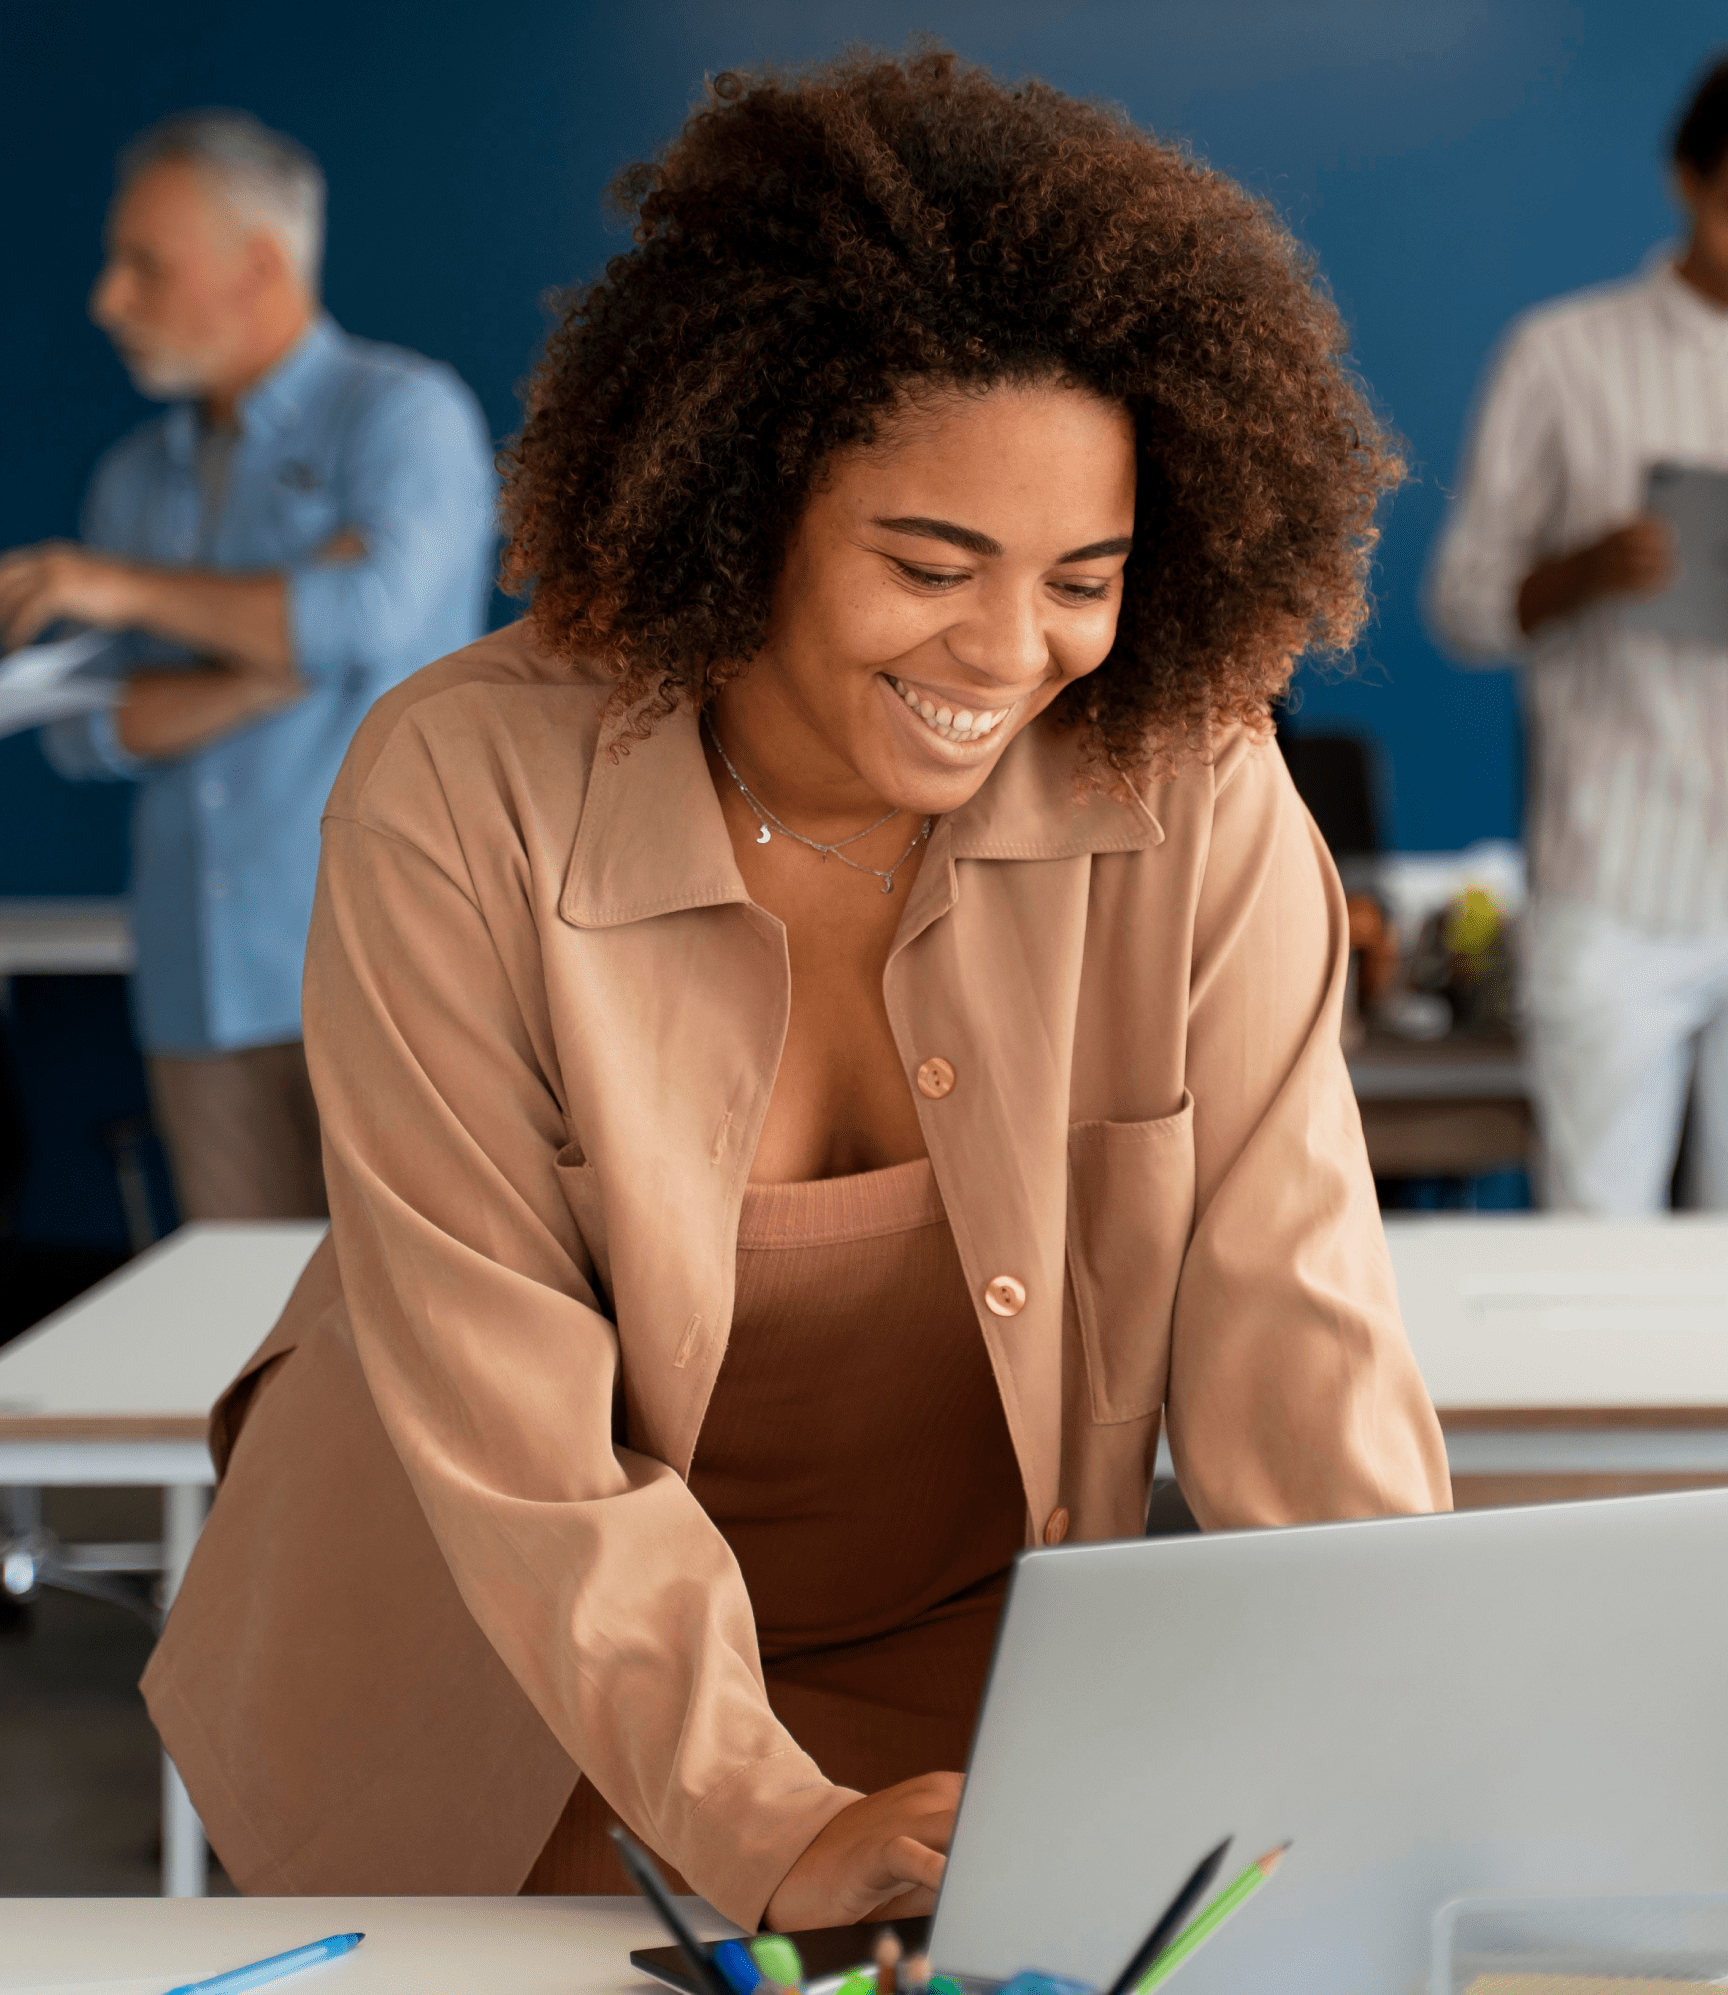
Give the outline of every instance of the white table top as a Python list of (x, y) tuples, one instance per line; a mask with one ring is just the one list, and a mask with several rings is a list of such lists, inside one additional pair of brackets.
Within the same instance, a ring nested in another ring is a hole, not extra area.
[[(290, 1995), (365, 1995), (365, 1991), (447, 1995), (642, 1995), (656, 1987), (628, 1965), (631, 1948), (666, 1943), (654, 1918), (637, 1898), (302, 1898), (0, 1900), (0, 1992), (62, 1995), (150, 1995), (341, 1932), (363, 1930), (368, 1938), (348, 1955), (273, 1985)], [(701, 1937), (712, 1938), (735, 1932), (699, 1901), (683, 1901)]]
[(1540, 1215), (1388, 1215), (1386, 1227), (1407, 1332), (1432, 1398), (1442, 1414), (1458, 1408), (1728, 1408), (1728, 1218), (1703, 1214), (1629, 1220)]
[(275, 1322), (297, 1278), (326, 1229), (322, 1222), (198, 1223), (181, 1229), (0, 1351), (0, 1438), (202, 1440), (209, 1408)]
[[(1439, 1410), (1574, 1408), (1728, 1408), (1728, 1218), (1703, 1215), (1628, 1221), (1535, 1215), (1391, 1215), (1386, 1226), (1408, 1334)], [(189, 1225), (0, 1352), (0, 1439), (200, 1439), (211, 1404), (270, 1328), (324, 1229), (317, 1223)]]
[(130, 974), (136, 957), (124, 901), (82, 897), (73, 899), (23, 898), (0, 899), (0, 977), (25, 974)]

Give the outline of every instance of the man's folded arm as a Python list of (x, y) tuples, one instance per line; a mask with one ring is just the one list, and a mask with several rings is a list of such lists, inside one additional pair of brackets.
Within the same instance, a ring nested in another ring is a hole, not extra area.
[[(283, 599), (287, 644), (301, 679), (313, 683), (355, 672), (393, 676), (402, 666), (403, 634), (422, 627), (456, 571), (478, 569), (477, 556), (494, 531), (495, 491), (490, 445), (476, 407), (459, 387), (435, 374), (407, 376), (369, 412), (345, 457), (344, 528), (353, 537), (354, 559), (331, 560), (328, 551), (285, 570)], [(406, 670), (430, 661), (411, 657)]]

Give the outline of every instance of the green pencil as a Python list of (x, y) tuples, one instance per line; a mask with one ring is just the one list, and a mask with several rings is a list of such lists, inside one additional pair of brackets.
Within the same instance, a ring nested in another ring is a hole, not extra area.
[(1156, 1958), (1134, 1990), (1134, 1995), (1148, 1995), (1222, 1926), (1274, 1871), (1291, 1845), (1287, 1842), (1255, 1861), (1206, 1908), (1183, 1929)]

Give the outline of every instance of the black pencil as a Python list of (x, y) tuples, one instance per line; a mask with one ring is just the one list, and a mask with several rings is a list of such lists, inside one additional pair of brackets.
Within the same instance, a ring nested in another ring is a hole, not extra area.
[(1214, 1879), (1233, 1839), (1228, 1836), (1203, 1858), (1107, 1991), (1105, 1995), (1128, 1995), (1167, 1944), (1180, 1930)]
[(695, 1937), (650, 1859), (620, 1825), (608, 1830), (621, 1860), (640, 1893), (652, 1904), (670, 1935), (687, 1958), (700, 1995), (732, 1995), (732, 1991), (712, 1961), (706, 1947)]

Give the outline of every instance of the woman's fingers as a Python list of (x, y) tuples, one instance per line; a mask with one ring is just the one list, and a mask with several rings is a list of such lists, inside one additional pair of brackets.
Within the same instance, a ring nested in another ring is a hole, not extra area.
[(883, 1852), (889, 1871), (897, 1881), (923, 1887), (933, 1892), (940, 1886), (945, 1871), (946, 1857), (937, 1850), (905, 1833), (894, 1838)]
[(961, 1786), (959, 1774), (935, 1772), (861, 1798), (832, 1819), (807, 1848), (770, 1899), (767, 1923), (781, 1930), (861, 1921), (876, 1917), (909, 1916), (930, 1910), (941, 1882)]

